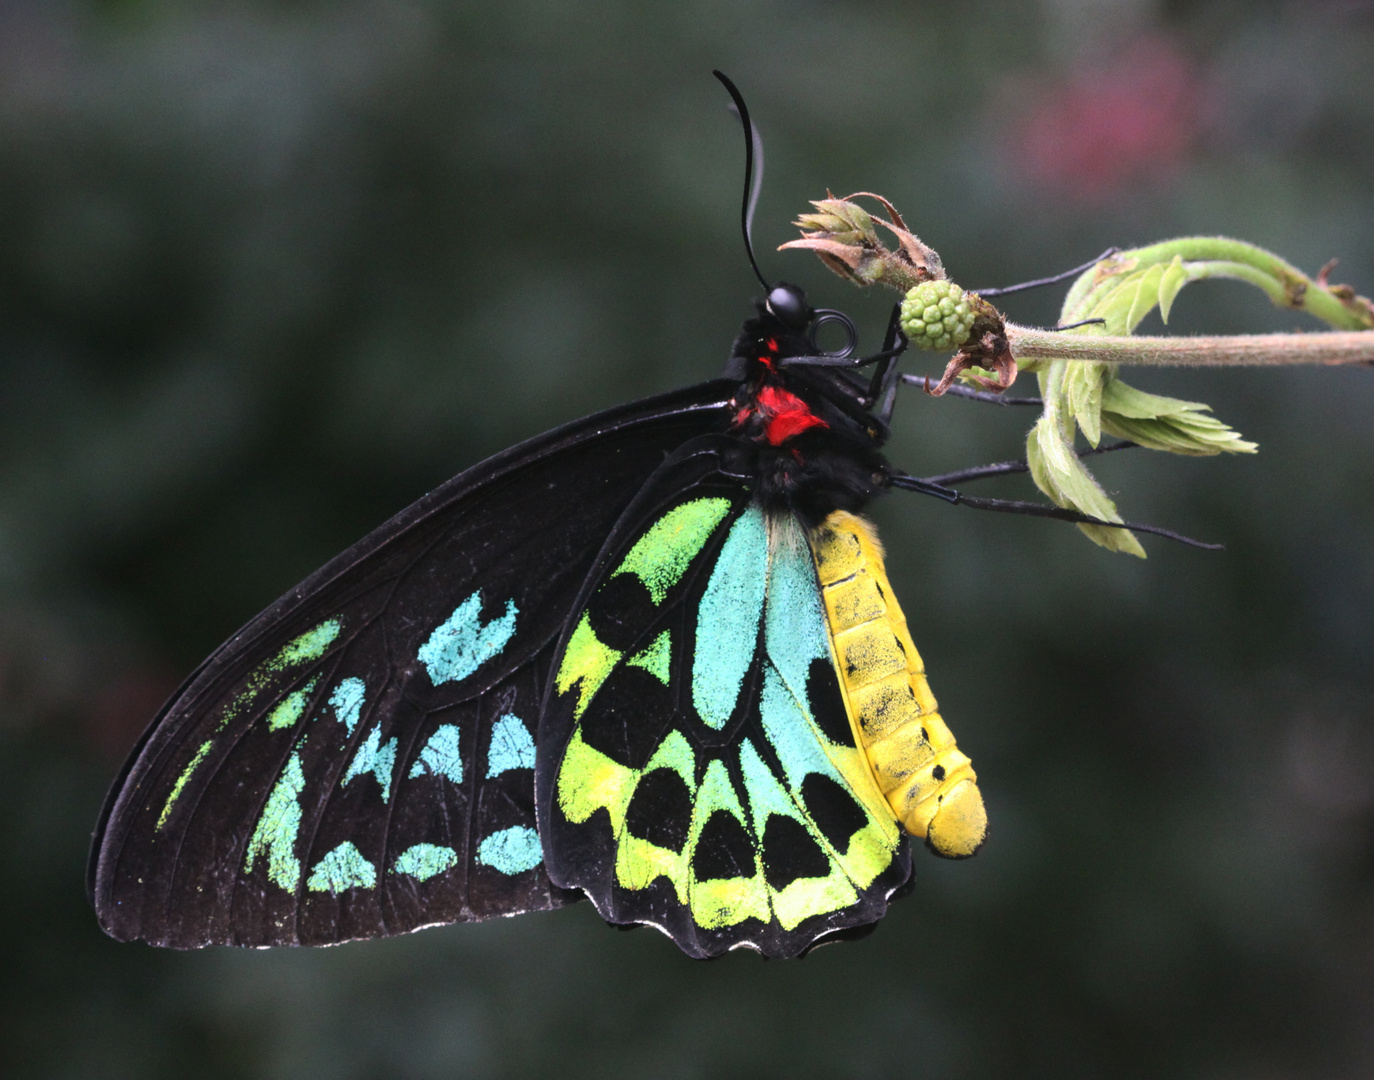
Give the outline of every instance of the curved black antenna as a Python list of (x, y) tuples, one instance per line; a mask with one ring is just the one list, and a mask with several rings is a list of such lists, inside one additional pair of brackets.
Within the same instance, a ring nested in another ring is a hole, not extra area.
[(733, 82), (719, 70), (713, 70), (713, 74), (723, 85), (732, 97), (743, 128), (746, 142), (746, 164), (744, 198), (741, 216), (742, 229), (748, 257), (755, 274), (767, 294), (772, 288), (762, 274), (756, 261), (752, 246), (752, 223), (761, 188), (763, 173), (763, 151), (761, 139), (749, 116), (748, 110), (742, 95)]

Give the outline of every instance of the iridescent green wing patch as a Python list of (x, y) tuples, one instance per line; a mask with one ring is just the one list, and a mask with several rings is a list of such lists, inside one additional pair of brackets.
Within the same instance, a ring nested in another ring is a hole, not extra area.
[(907, 847), (853, 740), (839, 688), (810, 550), (800, 525), (791, 517), (770, 517), (748, 503), (748, 492), (709, 475), (665, 506), (632, 508), (620, 530), (624, 554), (603, 553), (605, 575), (590, 592), (558, 664), (541, 734), (539, 798), (552, 879), (587, 891), (609, 922), (657, 924), (691, 955), (709, 956), (747, 946), (772, 956), (795, 956), (825, 937), (874, 924), (911, 872)]
[[(603, 415), (492, 460), (434, 492), (282, 598), (216, 652), (163, 709), (111, 793), (92, 856), (91, 893), (102, 924), (112, 936), (169, 945), (325, 943), (404, 932), (421, 926), (554, 907), (577, 898), (548, 879), (533, 801), (540, 711), (560, 640), (601, 547), (639, 488), (673, 448), (724, 423), (724, 404), (714, 391), (697, 390)], [(681, 570), (655, 556), (655, 543), (646, 541), (631, 569), (649, 588), (670, 589)], [(645, 678), (664, 678), (671, 646), (665, 641), (636, 653)]]

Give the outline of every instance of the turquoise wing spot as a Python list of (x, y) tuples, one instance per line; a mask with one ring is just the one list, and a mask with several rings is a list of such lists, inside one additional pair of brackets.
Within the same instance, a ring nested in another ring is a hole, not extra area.
[[(784, 771), (786, 786), (798, 800), (806, 776), (820, 774), (839, 784), (864, 814), (865, 823), (842, 844), (821, 843), (834, 863), (829, 878), (802, 879), (789, 885), (775, 900), (779, 919), (798, 918), (847, 906), (852, 888), (837, 877), (841, 873), (860, 888), (867, 887), (890, 863), (901, 841), (895, 820), (875, 784), (864, 752), (851, 743), (837, 745), (824, 736), (814, 722), (806, 685), (812, 662), (821, 658), (834, 665), (825, 613), (809, 547), (795, 519), (776, 521), (764, 638), (767, 658), (760, 698), (761, 723)], [(816, 832), (808, 811), (808, 831)]]
[(625, 662), (629, 665), (637, 667), (648, 672), (665, 685), (669, 685), (671, 669), (671, 631), (664, 629), (648, 647)]
[(194, 771), (204, 759), (213, 745), (213, 740), (208, 740), (202, 743), (195, 754), (174, 783), (157, 821), (156, 826), (157, 831), (161, 829), (170, 815), (174, 804), (178, 799)]
[(380, 726), (376, 725), (370, 731), (367, 738), (358, 749), (347, 771), (341, 781), (340, 786), (348, 784), (355, 777), (372, 774), (380, 785), (383, 801), (389, 800), (392, 773), (394, 766), (398, 741), (395, 737), (383, 744), (380, 740)]
[(427, 641), (417, 652), (418, 659), (425, 664), (434, 685), (463, 679), (474, 673), (483, 663), (500, 653), (514, 635), (518, 610), (513, 600), (507, 600), (504, 615), (484, 625), (481, 621), (482, 598), (479, 590), (463, 601), (446, 621), (435, 629)]
[[(330, 695), (330, 708), (334, 710), (334, 719), (348, 729), (348, 734), (352, 735), (363, 712), (364, 699), (367, 695), (367, 688), (361, 679), (343, 679)], [(305, 690), (309, 691), (316, 684), (312, 682)], [(301, 708), (305, 708), (305, 702), (302, 698)]]
[(307, 888), (312, 891), (337, 894), (351, 888), (375, 888), (377, 876), (376, 870), (372, 863), (366, 859), (352, 842), (345, 841), (327, 854), (316, 864), (307, 882)]
[(419, 881), (425, 881), (446, 871), (456, 865), (458, 858), (456, 851), (450, 847), (428, 844), (417, 844), (403, 851), (394, 862), (391, 872), (410, 876)]
[(305, 710), (310, 695), (320, 681), (316, 678), (310, 680), (307, 684), (288, 695), (266, 716), (266, 723), (270, 731), (276, 731), (293, 727), (299, 720)]
[(750, 740), (746, 738), (741, 743), (739, 754), (741, 769), (754, 832), (758, 836), (762, 836), (768, 815), (775, 814), (790, 817), (806, 826), (805, 815), (800, 812), (792, 796), (788, 794)]
[(670, 589), (677, 583), (716, 527), (730, 509), (731, 501), (724, 498), (713, 497), (695, 499), (682, 504), (667, 512), (644, 533), (626, 555), (612, 577), (631, 572), (640, 577), (655, 604), (661, 604)]
[(526, 724), (513, 714), (505, 714), (496, 720), (492, 729), (488, 760), (487, 778), (491, 778), (510, 770), (535, 767), (535, 747), (533, 739)]
[(806, 687), (811, 661), (831, 656), (827, 623), (810, 548), (795, 521), (788, 517), (776, 523), (772, 563), (768, 579), (768, 603), (765, 621), (765, 647), (769, 658), (802, 710), (810, 715)]
[(461, 751), (460, 730), (457, 725), (441, 725), (430, 737), (408, 774), (410, 778), (417, 778), (427, 773), (445, 777), (455, 784), (462, 784), (464, 773)]
[(329, 704), (334, 710), (337, 720), (345, 725), (349, 736), (353, 734), (359, 720), (365, 697), (365, 684), (361, 678), (351, 677), (341, 681), (330, 696)]
[(811, 720), (782, 678), (771, 665), (765, 668), (760, 703), (760, 714), (765, 734), (776, 751), (785, 773), (788, 786), (794, 790), (800, 790), (803, 781), (809, 773), (822, 773), (841, 783), (843, 779), (821, 747)]
[(505, 875), (512, 876), (532, 869), (542, 863), (542, 848), (538, 834), (532, 827), (516, 826), (493, 833), (482, 840), (478, 848), (477, 862), (492, 868)]
[(302, 813), (299, 798), (305, 787), (304, 773), (298, 752), (293, 752), (268, 798), (247, 848), (244, 873), (251, 873), (259, 856), (266, 854), (268, 879), (284, 889), (293, 893), (299, 885), (301, 866), (293, 851), (302, 820)]
[(750, 508), (734, 523), (721, 550), (699, 606), (692, 680), (693, 703), (702, 720), (710, 727), (719, 731), (732, 715), (745, 676), (753, 660), (768, 578), (769, 545), (764, 516), (758, 508)]

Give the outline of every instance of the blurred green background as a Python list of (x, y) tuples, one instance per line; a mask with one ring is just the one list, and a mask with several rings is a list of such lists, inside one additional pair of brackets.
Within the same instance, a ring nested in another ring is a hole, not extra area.
[[(877, 507), (892, 572), (947, 718), (977, 765), (994, 826), (988, 847), (967, 864), (918, 857), (918, 885), (871, 938), (791, 962), (690, 962), (656, 932), (610, 933), (589, 906), (323, 951), (166, 953), (104, 939), (83, 897), (85, 849), (104, 788), (157, 704), (208, 651), (297, 580), (441, 480), (504, 446), (575, 416), (717, 374), (756, 287), (737, 239), (741, 139), (711, 67), (740, 83), (766, 139), (769, 170), (756, 228), (764, 268), (851, 312), (875, 347), (891, 299), (857, 293), (803, 253), (773, 253), (808, 199), (865, 188), (888, 195), (964, 286), (993, 286), (1065, 269), (1103, 250), (1188, 233), (1227, 233), (1273, 248), (1310, 272), (1339, 256), (1335, 278), (1374, 294), (1374, 7), (1370, 3), (1096, 0), (947, 4), (845, 0), (703, 0), (695, 3), (6, 1), (0, 5), (0, 1065), (5, 1077), (497, 1077), (1342, 1078), (1374, 1075), (1374, 373), (1351, 369), (1135, 375), (1137, 386), (1208, 402), (1263, 450), (1230, 460), (1117, 454), (1094, 467), (1128, 515), (1228, 545), (1215, 555), (1147, 539), (1148, 562), (1106, 554), (1060, 523), (984, 515), (898, 494)], [(1030, 415), (910, 392), (900, 401), (891, 458), (918, 475), (1019, 455)], [(1200, 283), (1180, 296), (1171, 331), (1289, 330), (1299, 324), (1241, 284)], [(1052, 323), (1059, 299), (1053, 290), (1006, 304), (1019, 321)], [(1024, 479), (979, 490), (1027, 498)]]

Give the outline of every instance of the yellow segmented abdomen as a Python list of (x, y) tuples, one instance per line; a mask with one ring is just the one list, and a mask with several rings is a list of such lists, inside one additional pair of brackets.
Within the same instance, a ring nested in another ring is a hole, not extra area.
[(885, 573), (881, 547), (872, 526), (853, 514), (836, 510), (809, 537), (824, 600), (841, 689), (857, 744), (866, 752), (874, 780), (900, 823), (913, 835), (924, 838), (935, 853), (952, 858), (970, 857), (981, 846), (987, 831), (986, 813), (970, 760), (960, 750), (939, 712), (903, 615)]

